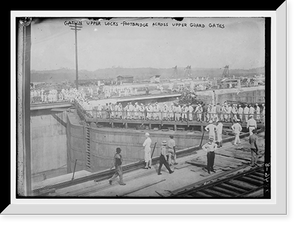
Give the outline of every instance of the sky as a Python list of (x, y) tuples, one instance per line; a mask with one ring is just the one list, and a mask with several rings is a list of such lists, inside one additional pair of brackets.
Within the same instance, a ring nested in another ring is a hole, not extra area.
[[(264, 18), (184, 18), (181, 22), (170, 18), (113, 18), (109, 20), (96, 21), (85, 19), (59, 18), (49, 19), (37, 20), (32, 24), (31, 70), (53, 70), (62, 68), (75, 69), (75, 33), (68, 25), (74, 21), (79, 21), (83, 24), (81, 30), (77, 32), (78, 52), (78, 64), (79, 70), (86, 70), (93, 71), (99, 69), (115, 67), (135, 68), (146, 67), (158, 68), (185, 67), (189, 65), (193, 68), (221, 68), (228, 64), (231, 69), (249, 69), (264, 66), (265, 50), (264, 32), (265, 28)], [(130, 22), (136, 22), (133, 26)], [(163, 23), (159, 27), (158, 22)]]

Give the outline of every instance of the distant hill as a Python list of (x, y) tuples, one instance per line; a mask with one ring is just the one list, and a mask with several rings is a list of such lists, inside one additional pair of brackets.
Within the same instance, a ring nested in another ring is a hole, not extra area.
[[(119, 75), (129, 75), (134, 76), (134, 80), (139, 80), (146, 79), (154, 75), (161, 75), (161, 79), (168, 79), (174, 77), (174, 68), (127, 68), (117, 67), (115, 68), (111, 68), (99, 69), (94, 71), (80, 70), (79, 73), (79, 79), (115, 79)], [(31, 82), (55, 82), (70, 81), (74, 82), (75, 78), (75, 69), (70, 69), (62, 68), (62, 69), (42, 71), (31, 70)], [(223, 68), (192, 68), (192, 77), (221, 77), (223, 72)], [(230, 76), (234, 75), (237, 76), (250, 76), (254, 75), (265, 74), (265, 70), (263, 66), (259, 68), (247, 69), (229, 69)], [(183, 78), (185, 72), (184, 68), (177, 67), (177, 78)]]

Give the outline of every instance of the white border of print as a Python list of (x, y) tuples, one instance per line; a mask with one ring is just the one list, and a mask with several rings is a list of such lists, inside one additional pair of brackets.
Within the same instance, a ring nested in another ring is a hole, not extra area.
[(1, 214), (82, 214), (91, 215), (95, 214), (108, 215), (143, 215), (147, 214), (154, 215), (173, 215), (177, 214), (184, 215), (217, 215), (238, 214), (242, 215), (249, 214), (253, 215), (266, 214), (287, 214), (287, 148), (286, 109), (282, 108), (287, 105), (286, 45), (286, 21), (287, 3), (286, 1), (275, 11), (161, 11), (125, 11), (121, 12), (111, 11), (90, 11), (86, 12), (82, 11), (61, 11), (57, 12), (49, 11), (11, 11), (11, 37), (15, 38), (15, 23), (16, 17), (61, 17), (66, 16), (71, 17), (90, 16), (117, 17), (145, 17), (149, 16), (168, 17), (271, 17), (271, 72), (272, 76), (271, 85), (272, 116), (271, 121), (272, 130), (271, 135), (271, 149), (272, 153), (271, 160), (271, 183), (272, 195), (271, 199), (248, 200), (221, 199), (223, 200), (196, 199), (192, 201), (183, 199), (23, 199), (16, 199), (16, 140), (15, 136), (16, 122), (16, 107), (15, 72), (16, 66), (15, 57), (16, 39), (11, 40), (11, 111), (12, 115), (11, 124), (11, 204)]

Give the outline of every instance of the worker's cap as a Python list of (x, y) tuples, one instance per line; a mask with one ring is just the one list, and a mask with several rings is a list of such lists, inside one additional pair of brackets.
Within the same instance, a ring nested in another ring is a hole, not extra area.
[(248, 116), (251, 118), (254, 116), (252, 115)]
[(117, 147), (119, 148), (116, 148), (116, 152), (119, 153), (121, 152), (121, 148)]
[(166, 140), (162, 141), (161, 145), (162, 144), (163, 145), (167, 145), (167, 143)]
[(146, 131), (145, 136), (149, 137), (147, 136), (149, 136), (151, 135), (147, 132)]

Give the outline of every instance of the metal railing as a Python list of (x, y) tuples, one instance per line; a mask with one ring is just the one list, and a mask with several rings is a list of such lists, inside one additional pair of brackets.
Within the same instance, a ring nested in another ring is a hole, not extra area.
[(248, 119), (252, 116), (259, 123), (263, 123), (265, 118), (264, 113), (253, 113), (248, 114), (230, 113), (225, 113), (197, 112), (199, 113), (191, 112), (180, 112), (160, 111), (156, 112), (142, 111), (133, 111), (123, 110), (119, 111), (109, 110), (100, 110), (96, 109), (90, 110), (85, 110), (78, 102), (74, 102), (76, 107), (82, 117), (95, 119), (95, 122), (107, 119), (114, 120), (136, 120), (159, 121), (187, 122), (207, 122), (207, 123), (211, 121), (215, 122), (219, 121), (226, 122), (232, 122), (238, 120), (242, 123), (246, 123)]

